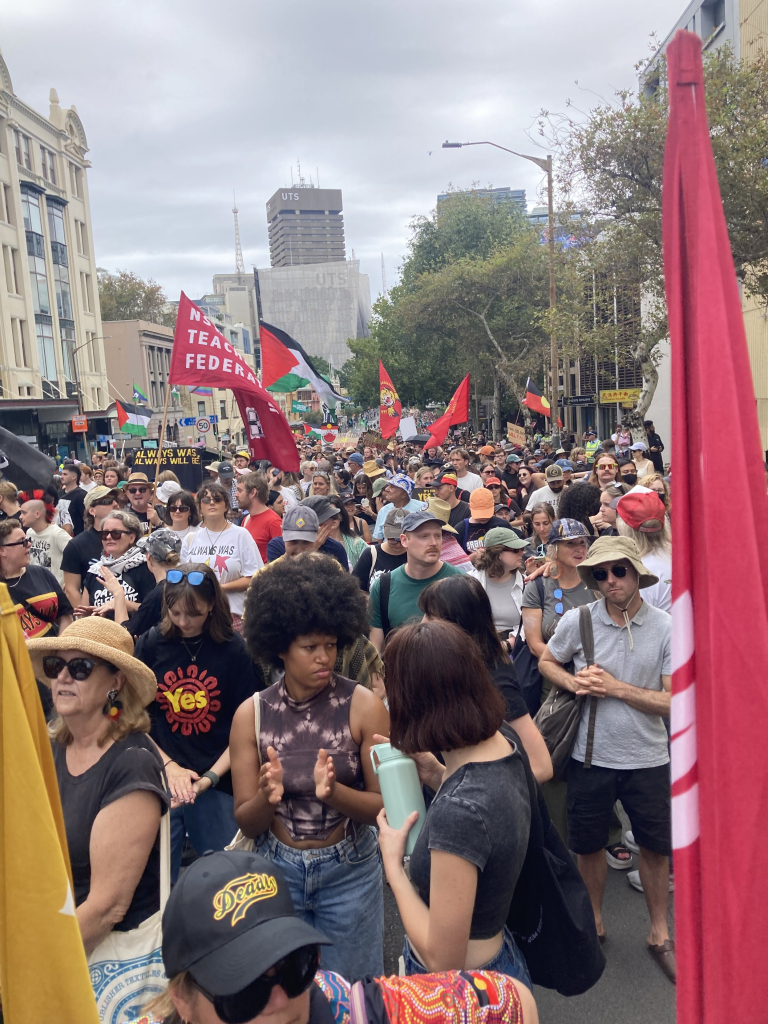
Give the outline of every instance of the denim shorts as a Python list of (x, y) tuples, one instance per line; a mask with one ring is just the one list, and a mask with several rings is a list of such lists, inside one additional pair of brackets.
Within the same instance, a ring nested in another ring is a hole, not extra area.
[[(489, 971), (504, 974), (522, 983), (532, 990), (532, 982), (525, 958), (515, 942), (510, 930), (505, 926), (503, 930), (503, 938), (501, 946), (497, 954), (486, 963), (476, 968), (476, 970)], [(430, 973), (426, 967), (418, 960), (406, 936), (404, 941), (403, 956), (406, 975), (423, 974)]]
[(358, 826), (354, 836), (329, 847), (313, 849), (297, 849), (282, 843), (270, 832), (257, 852), (275, 862), (285, 875), (297, 915), (330, 939), (333, 945), (322, 947), (321, 969), (341, 974), (350, 983), (368, 975), (380, 976), (384, 973), (383, 956), (383, 931), (384, 927), (382, 869), (376, 830), (371, 826)]

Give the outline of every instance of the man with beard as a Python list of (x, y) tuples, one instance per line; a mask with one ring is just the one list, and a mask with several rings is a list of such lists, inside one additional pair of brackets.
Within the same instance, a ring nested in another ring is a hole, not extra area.
[(565, 485), (564, 472), (560, 466), (555, 463), (547, 467), (545, 473), (545, 486), (538, 489), (530, 495), (526, 506), (526, 510), (533, 511), (535, 506), (543, 502), (551, 504), (557, 517), (558, 506), (561, 494)]

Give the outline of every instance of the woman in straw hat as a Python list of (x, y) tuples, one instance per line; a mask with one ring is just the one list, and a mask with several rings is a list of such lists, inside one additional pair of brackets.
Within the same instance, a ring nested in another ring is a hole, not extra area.
[(72, 622), (58, 637), (29, 640), (28, 647), (37, 678), (51, 687), (55, 716), (49, 726), (71, 862), (77, 919), (88, 954), (112, 931), (133, 930), (159, 910), (159, 823), (168, 806), (162, 762), (154, 744), (147, 735), (151, 722), (145, 709), (156, 696), (156, 680), (152, 671), (133, 657), (133, 642), (129, 633), (115, 622), (96, 616)]

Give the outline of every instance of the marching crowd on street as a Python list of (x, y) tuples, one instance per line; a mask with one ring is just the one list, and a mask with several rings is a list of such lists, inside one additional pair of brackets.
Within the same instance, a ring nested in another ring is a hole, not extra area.
[[(0, 481), (0, 577), (18, 609), (50, 733), (72, 867), (77, 918), (89, 963), (96, 963), (113, 933), (133, 933), (160, 911), (160, 874), (169, 870), (172, 890), (162, 915), (162, 954), (169, 987), (131, 1015), (146, 1022), (387, 1022), (431, 1019), (434, 1006), (469, 1006), (479, 1021), (536, 1022), (534, 983), (575, 994), (595, 984), (611, 951), (612, 919), (602, 911), (608, 870), (623, 871), (647, 906), (648, 928), (636, 944), (674, 984), (677, 970), (668, 916), (672, 877), (668, 724), (671, 680), (671, 490), (662, 441), (649, 421), (642, 441), (621, 423), (611, 438), (536, 435), (520, 446), (457, 430), (442, 448), (387, 442), (343, 446), (299, 439), (300, 473), (255, 461), (246, 449), (226, 451), (193, 494), (168, 470), (152, 481), (131, 462), (97, 452), (88, 464), (65, 460), (51, 486), (20, 492), (7, 474)], [(397, 823), (378, 772), (387, 751), (413, 760), (423, 803)], [(549, 917), (530, 925), (530, 905), (554, 906), (535, 886), (558, 886), (567, 875), (583, 929), (583, 948), (559, 949), (565, 924)], [(390, 886), (406, 933), (398, 976), (384, 977), (384, 886)], [(165, 815), (171, 823), (167, 851), (162, 838)], [(556, 860), (563, 874), (543, 871)]]

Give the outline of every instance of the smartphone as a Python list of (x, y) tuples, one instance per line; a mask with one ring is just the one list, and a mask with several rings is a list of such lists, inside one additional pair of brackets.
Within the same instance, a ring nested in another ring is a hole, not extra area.
[(534, 556), (533, 560), (536, 566), (541, 566), (545, 564), (548, 560), (546, 556)]

